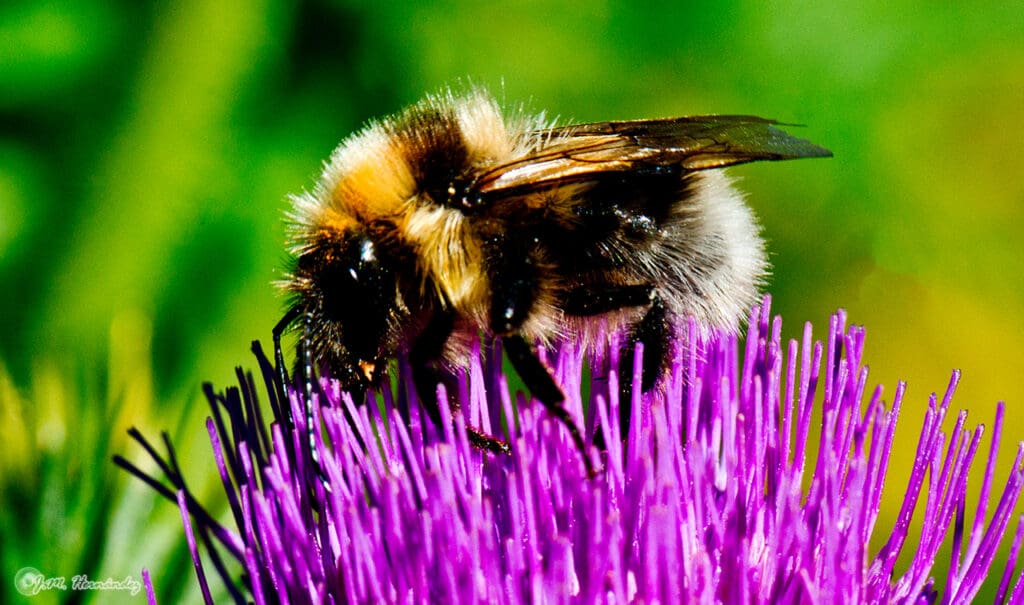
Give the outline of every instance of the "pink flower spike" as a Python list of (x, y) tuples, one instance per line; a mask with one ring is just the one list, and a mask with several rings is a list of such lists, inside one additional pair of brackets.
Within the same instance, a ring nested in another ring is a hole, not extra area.
[[(486, 342), (469, 348), (468, 370), (437, 389), (438, 402), (458, 401), (462, 411), (442, 407), (443, 426), (437, 428), (420, 406), (407, 359), (398, 360), (396, 386), (387, 385), (379, 398), (354, 401), (327, 375), (312, 402), (318, 461), (309, 452), (303, 389), (294, 389), (268, 425), (257, 412), (253, 379), (219, 395), (207, 389), (214, 416), (208, 425), (214, 457), (236, 527), (227, 531), (187, 490), (170, 451), (165, 461), (138, 435), (174, 487), (169, 489), (136, 469), (132, 471), (177, 501), (203, 597), (212, 603), (197, 536), (236, 600), (260, 603), (701, 603), (959, 603), (978, 598), (987, 583), (998, 602), (1024, 600), (1023, 572), (1015, 569), (1024, 536), (1022, 521), (1009, 544), (1003, 539), (1024, 486), (1024, 449), (1018, 451), (1014, 469), (1003, 485), (992, 478), (1005, 419), (1001, 404), (990, 432), (969, 425), (963, 413), (945, 422), (960, 374), (954, 373), (942, 398), (931, 396), (916, 444), (899, 444), (916, 452), (907, 483), (886, 482), (900, 410), (910, 404), (899, 383), (889, 406), (867, 377), (864, 328), (847, 324), (845, 311), (833, 315), (826, 338), (816, 341), (808, 323), (801, 339), (782, 344), (781, 318), (771, 316), (768, 299), (750, 313), (747, 340), (688, 321), (678, 327), (672, 359), (656, 388), (641, 393), (642, 345), (634, 358), (612, 350), (584, 351), (580, 342), (558, 342), (543, 353), (566, 395), (566, 409), (584, 431), (588, 455), (603, 472), (589, 479), (566, 428), (526, 394), (510, 392), (498, 346)], [(482, 452), (468, 445), (467, 426), (508, 441), (511, 455)], [(887, 489), (902, 500), (893, 527), (880, 527), (881, 502)], [(895, 567), (912, 527), (921, 533), (905, 571)], [(982, 473), (979, 501), (966, 501), (970, 473)], [(991, 570), (1000, 547), (1011, 551), (1002, 572)], [(276, 376), (257, 347), (264, 378)], [(939, 553), (943, 544), (952, 544), (952, 557)], [(620, 373), (619, 357), (635, 364)], [(239, 566), (245, 570), (243, 584), (235, 580)]]

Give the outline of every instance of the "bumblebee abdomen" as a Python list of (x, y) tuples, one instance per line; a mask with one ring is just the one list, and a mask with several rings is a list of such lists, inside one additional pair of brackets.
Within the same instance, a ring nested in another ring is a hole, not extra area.
[(736, 329), (750, 307), (757, 302), (760, 288), (768, 272), (768, 264), (759, 227), (752, 212), (727, 176), (719, 170), (690, 174), (685, 196), (672, 205), (672, 210), (646, 254), (637, 255), (631, 264), (631, 272), (639, 279), (654, 284), (667, 310), (677, 317), (693, 316), (701, 325)]
[(755, 218), (722, 171), (686, 172), (679, 170), (654, 174), (630, 173), (597, 179), (586, 187), (576, 186), (571, 194), (553, 203), (560, 206), (555, 214), (566, 219), (546, 222), (537, 228), (542, 242), (558, 270), (562, 290), (652, 284), (670, 313), (680, 316), (692, 315), (703, 324), (734, 328), (750, 304), (756, 303), (758, 288), (767, 271), (767, 263)]

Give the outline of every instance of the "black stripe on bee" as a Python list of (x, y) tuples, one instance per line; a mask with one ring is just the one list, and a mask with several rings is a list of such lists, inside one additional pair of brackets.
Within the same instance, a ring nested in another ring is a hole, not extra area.
[(625, 173), (618, 175), (604, 175), (590, 188), (581, 193), (572, 210), (578, 221), (560, 237), (547, 239), (557, 243), (553, 250), (564, 262), (578, 264), (596, 270), (626, 266), (635, 262), (635, 255), (661, 239), (669, 222), (686, 215), (686, 200), (690, 198), (697, 177), (683, 176), (681, 170), (649, 174)]
[(469, 153), (457, 119), (452, 113), (432, 108), (410, 114), (395, 131), (403, 142), (408, 156), (408, 162), (419, 192), (425, 195), (436, 204), (447, 205), (452, 203), (456, 190), (453, 184), (464, 176), (469, 168)]

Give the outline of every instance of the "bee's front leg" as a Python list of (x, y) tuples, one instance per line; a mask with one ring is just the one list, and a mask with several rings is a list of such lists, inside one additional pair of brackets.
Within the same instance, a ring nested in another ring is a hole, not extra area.
[(543, 404), (547, 410), (565, 426), (582, 457), (588, 476), (594, 476), (596, 471), (587, 453), (585, 441), (578, 426), (563, 404), (565, 396), (549, 370), (537, 356), (532, 346), (519, 331), (534, 309), (541, 278), (541, 271), (528, 248), (515, 246), (513, 242), (508, 242), (491, 257), (490, 268), (491, 297), (490, 318), (492, 332), (500, 337), (511, 364), (533, 396)]
[[(413, 380), (418, 397), (431, 420), (439, 430), (443, 426), (437, 394), (437, 384), (446, 382), (447, 375), (438, 368), (435, 363), (441, 356), (445, 345), (452, 332), (454, 325), (454, 316), (451, 311), (437, 311), (414, 342), (409, 355)], [(471, 427), (467, 427), (467, 436), (473, 446), (490, 452), (508, 454), (510, 451), (507, 443), (495, 437), (483, 433)], [(461, 407), (452, 388), (448, 388), (448, 404), (453, 413), (459, 413)]]

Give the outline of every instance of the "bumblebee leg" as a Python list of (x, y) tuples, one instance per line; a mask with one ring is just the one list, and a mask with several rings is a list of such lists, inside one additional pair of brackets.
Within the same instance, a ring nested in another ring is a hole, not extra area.
[[(582, 316), (597, 315), (626, 308), (649, 306), (648, 310), (638, 323), (634, 325), (624, 345), (619, 366), (619, 377), (620, 391), (619, 404), (621, 433), (624, 437), (628, 432), (631, 416), (631, 394), (636, 342), (644, 342), (641, 388), (645, 392), (651, 389), (662, 373), (670, 346), (669, 331), (665, 306), (657, 297), (653, 285), (598, 285), (577, 288), (569, 292), (563, 308), (567, 314)], [(605, 445), (601, 441), (603, 433), (599, 430), (595, 436), (595, 443), (603, 449)]]
[(535, 253), (525, 242), (506, 236), (493, 243), (490, 248), (487, 263), (491, 287), (490, 312), (489, 318), (490, 326), (495, 334), (502, 336), (514, 333), (522, 326), (532, 311), (536, 302), (538, 290), (538, 282), (540, 270), (535, 260)]
[[(312, 403), (313, 383), (315, 379), (308, 343), (309, 335), (309, 319), (307, 316), (302, 337), (300, 338), (296, 363), (296, 371), (302, 376), (305, 399), (305, 409), (307, 432), (307, 447), (314, 470), (325, 491), (329, 493), (331, 489), (320, 461), (319, 453), (315, 447), (315, 432)], [(293, 306), (275, 326), (273, 330), (274, 353), (278, 376), (277, 395), (279, 416), (289, 431), (294, 429), (295, 423), (287, 393), (289, 379), (285, 364), (281, 343), (281, 337), (284, 331), (302, 315), (299, 308)]]
[(298, 307), (291, 307), (273, 329), (274, 356), (277, 374), (277, 405), (282, 417), (287, 424), (291, 424), (290, 409), (286, 388), (289, 382), (281, 344), (281, 338), (284, 331), (300, 316), (301, 312)]
[[(310, 337), (310, 318), (306, 316), (302, 333), (298, 346), (296, 365), (296, 372), (302, 376), (305, 400), (305, 410), (307, 433), (306, 445), (314, 471), (325, 491), (329, 493), (331, 489), (321, 463), (319, 453), (315, 447), (315, 433), (312, 400), (315, 378), (308, 342)], [(280, 419), (290, 431), (295, 429), (295, 420), (291, 413), (291, 408), (287, 393), (289, 378), (286, 368), (281, 342), (282, 335), (289, 326), (302, 316), (301, 310), (293, 306), (273, 328), (274, 353), (277, 376), (276, 394)]]
[[(311, 317), (307, 314), (304, 319), (303, 334), (300, 344), (300, 353), (305, 403), (305, 414), (307, 433), (307, 445), (313, 467), (318, 479), (327, 493), (332, 491), (327, 478), (326, 473), (322, 465), (319, 452), (316, 448), (316, 434), (320, 429), (319, 425), (315, 422), (313, 404), (314, 384), (316, 389), (320, 389), (315, 370), (311, 350)], [(326, 406), (326, 399), (320, 390), (320, 401), (322, 406)], [(361, 442), (359, 446), (366, 447)]]
[(641, 341), (644, 345), (641, 387), (646, 392), (652, 388), (664, 370), (671, 348), (671, 330), (668, 312), (661, 299), (655, 298), (650, 307), (641, 320), (634, 326), (626, 343), (626, 353), (620, 366), (620, 372), (624, 372), (632, 383), (632, 369), (636, 343)]
[(595, 476), (595, 470), (586, 451), (585, 443), (580, 430), (561, 402), (566, 398), (548, 370), (536, 355), (531, 346), (518, 332), (533, 310), (536, 301), (541, 270), (536, 258), (537, 254), (536, 245), (532, 240), (513, 237), (502, 237), (492, 242), (488, 252), (489, 277), (492, 288), (490, 306), (490, 326), (493, 332), (501, 338), (510, 362), (533, 396), (568, 429), (575, 445), (582, 456), (588, 476)]
[(572, 290), (567, 294), (563, 307), (566, 314), (581, 316), (589, 316), (601, 314), (625, 308), (647, 306), (652, 304), (655, 299), (654, 286), (643, 284), (641, 285), (600, 285), (580, 287)]
[(671, 347), (671, 331), (667, 309), (661, 300), (655, 297), (649, 309), (640, 321), (634, 325), (624, 345), (619, 365), (620, 396), (619, 401), (621, 434), (624, 438), (628, 433), (631, 415), (631, 393), (633, 385), (633, 369), (635, 357), (635, 346), (639, 341), (644, 344), (642, 365), (641, 388), (645, 393), (652, 388), (664, 371)]
[(563, 393), (552, 377), (550, 372), (535, 354), (531, 346), (521, 335), (510, 335), (502, 338), (505, 350), (513, 367), (535, 398), (539, 400), (551, 414), (557, 418), (566, 428), (583, 459), (587, 475), (591, 477), (596, 476), (596, 471), (586, 451), (586, 446), (580, 430), (563, 404), (565, 398)]
[[(446, 375), (433, 364), (440, 356), (454, 326), (454, 316), (449, 312), (442, 311), (435, 314), (413, 344), (409, 356), (413, 379), (417, 394), (423, 406), (433, 423), (440, 429), (442, 422), (436, 389), (438, 384), (445, 381)], [(506, 442), (467, 426), (467, 436), (473, 446), (489, 452), (508, 454), (510, 450)], [(461, 407), (449, 388), (448, 404), (453, 413), (458, 413)]]

